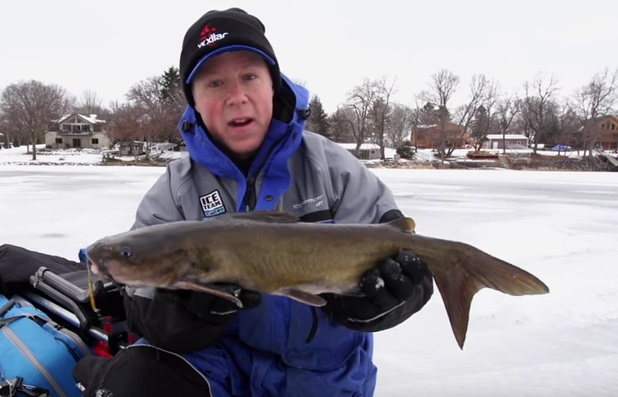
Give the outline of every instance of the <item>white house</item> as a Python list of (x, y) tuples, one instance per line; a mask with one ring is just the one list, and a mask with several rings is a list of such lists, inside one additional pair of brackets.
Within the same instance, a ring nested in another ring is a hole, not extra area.
[(53, 123), (49, 131), (45, 135), (45, 144), (54, 148), (82, 148), (109, 149), (111, 142), (104, 128), (106, 121), (97, 118), (96, 114), (85, 115), (74, 113), (65, 116)]
[[(359, 151), (358, 158), (364, 160), (372, 160), (380, 158), (380, 149), (379, 145), (372, 143), (364, 143), (360, 145)], [(355, 150), (357, 145), (356, 143), (337, 143), (342, 147), (350, 152), (350, 153), (355, 154)]]
[(528, 139), (525, 135), (517, 134), (488, 134), (483, 144), (483, 148), (490, 149), (502, 149), (504, 148), (509, 149), (509, 147), (521, 147), (528, 148)]

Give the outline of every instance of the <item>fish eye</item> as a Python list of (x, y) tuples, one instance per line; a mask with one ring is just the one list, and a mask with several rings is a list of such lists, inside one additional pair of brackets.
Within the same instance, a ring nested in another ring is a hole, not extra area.
[(133, 254), (131, 248), (126, 246), (122, 247), (121, 247), (119, 252), (121, 256), (125, 259), (129, 259), (131, 258)]

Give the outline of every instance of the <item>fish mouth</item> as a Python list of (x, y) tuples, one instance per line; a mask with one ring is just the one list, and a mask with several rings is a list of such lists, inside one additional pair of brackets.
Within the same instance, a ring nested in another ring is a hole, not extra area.
[(86, 264), (88, 271), (96, 275), (102, 275), (108, 273), (106, 264), (104, 260), (94, 260), (93, 257), (98, 257), (97, 252), (101, 251), (99, 244), (94, 243), (86, 248)]
[(96, 263), (88, 259), (87, 264), (89, 271), (96, 275), (106, 275), (108, 274), (107, 267), (104, 263), (105, 262)]
[(134, 258), (134, 253), (132, 247), (127, 245), (117, 246), (98, 243), (94, 243), (86, 249), (87, 262), (93, 273), (112, 277), (110, 266), (116, 268), (120, 268), (121, 266), (119, 262), (125, 262), (130, 264)]
[(116, 282), (119, 282), (113, 275), (107, 260), (92, 261), (89, 257), (87, 260), (87, 266), (88, 272), (98, 277)]
[(103, 260), (94, 261), (88, 260), (88, 265), (91, 272), (95, 275), (104, 279), (110, 280), (118, 284), (134, 284), (137, 282), (131, 277), (127, 277), (127, 272), (125, 272), (125, 266), (114, 260), (109, 260), (101, 259)]

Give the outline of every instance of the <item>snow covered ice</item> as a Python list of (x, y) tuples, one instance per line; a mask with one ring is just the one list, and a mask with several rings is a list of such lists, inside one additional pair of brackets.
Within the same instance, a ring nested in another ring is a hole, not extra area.
[[(532, 273), (548, 284), (551, 292), (546, 295), (523, 297), (508, 296), (492, 290), (481, 290), (473, 300), (467, 339), (463, 351), (459, 349), (451, 331), (442, 301), (437, 290), (427, 307), (396, 328), (376, 334), (375, 361), (379, 369), (376, 396), (618, 396), (618, 203), (618, 173), (513, 171), (495, 170), (437, 170), (373, 169), (393, 191), (403, 212), (415, 219), (419, 234), (467, 242)], [(45, 166), (10, 165), (0, 165), (0, 244), (9, 243), (75, 260), (79, 249), (104, 236), (125, 231), (131, 226), (137, 205), (146, 191), (165, 170), (161, 167)]]

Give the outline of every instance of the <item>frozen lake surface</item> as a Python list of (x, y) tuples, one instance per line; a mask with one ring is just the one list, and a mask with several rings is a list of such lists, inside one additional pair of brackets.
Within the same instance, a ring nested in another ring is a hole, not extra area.
[[(547, 296), (514, 297), (487, 290), (480, 291), (473, 301), (467, 340), (463, 351), (458, 348), (451, 331), (442, 302), (437, 292), (424, 309), (396, 328), (376, 334), (375, 361), (379, 368), (377, 396), (617, 396), (618, 389), (618, 173), (539, 172), (492, 170), (408, 170), (374, 169), (375, 173), (392, 189), (403, 212), (415, 219), (418, 234), (463, 241), (528, 270), (543, 280), (552, 290)], [(1, 165), (0, 170), (0, 244), (9, 243), (75, 260), (79, 249), (104, 236), (124, 231), (131, 226), (136, 206), (145, 192), (162, 172), (163, 168), (81, 166), (29, 166)]]

